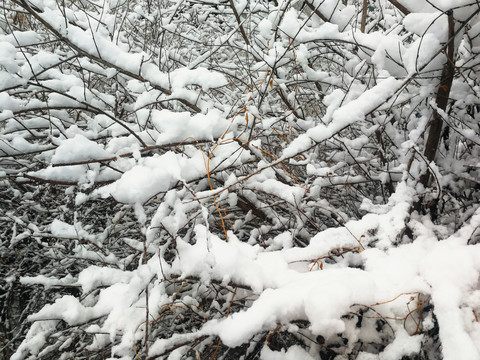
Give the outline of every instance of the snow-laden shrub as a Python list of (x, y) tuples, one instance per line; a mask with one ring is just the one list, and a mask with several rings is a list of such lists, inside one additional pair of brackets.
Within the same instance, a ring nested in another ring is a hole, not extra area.
[(479, 7), (466, 1), (442, 1), (435, 5), (411, 1), (225, 1), (74, 1), (19, 0), (4, 2), (0, 30), (0, 175), (2, 199), (0, 248), (2, 356), (13, 359), (215, 359), (480, 359), (480, 249), (478, 243), (480, 220), (478, 174), (479, 161), (478, 92)]

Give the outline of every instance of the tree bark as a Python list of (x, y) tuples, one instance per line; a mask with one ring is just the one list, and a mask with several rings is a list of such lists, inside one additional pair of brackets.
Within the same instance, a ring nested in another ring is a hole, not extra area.
[[(443, 68), (440, 83), (438, 87), (436, 98), (436, 109), (433, 110), (432, 119), (428, 125), (429, 129), (428, 137), (425, 145), (424, 152), (425, 160), (429, 163), (435, 160), (441, 138), (443, 125), (443, 120), (437, 109), (445, 111), (447, 106), (455, 70), (454, 58), (455, 48), (455, 36), (453, 10), (447, 11), (448, 19), (448, 39), (446, 55), (447, 58)], [(428, 202), (428, 204), (424, 205), (424, 198), (422, 195), (417, 202), (413, 205), (413, 209), (417, 211), (429, 211), (432, 221), (435, 221), (437, 214), (437, 209), (439, 198), (434, 199)], [(431, 167), (427, 165), (427, 170), (425, 174), (421, 175), (419, 182), (427, 189), (432, 175), (434, 175), (431, 171)]]
[[(437, 108), (445, 112), (447, 106), (455, 69), (454, 62), (454, 26), (453, 11), (448, 11), (449, 41), (446, 54), (447, 58), (446, 62), (443, 68), (441, 79), (437, 92), (436, 101)], [(443, 120), (437, 109), (434, 109), (429, 127), (430, 129), (424, 151), (425, 158), (430, 162), (434, 161), (438, 148), (441, 136), (443, 124)], [(420, 182), (426, 187), (428, 184), (430, 177), (430, 173), (428, 172), (422, 176)]]

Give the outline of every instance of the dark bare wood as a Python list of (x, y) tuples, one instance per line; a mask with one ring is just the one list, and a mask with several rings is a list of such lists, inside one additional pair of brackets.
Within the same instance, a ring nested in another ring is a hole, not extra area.
[[(445, 111), (447, 106), (455, 69), (454, 62), (454, 55), (455, 49), (454, 40), (455, 36), (453, 12), (451, 10), (447, 12), (448, 18), (448, 41), (446, 47), (446, 61), (443, 68), (440, 83), (437, 91), (436, 100), (437, 109), (432, 112), (432, 118), (429, 124), (429, 131), (428, 136), (424, 150), (424, 159), (427, 163), (427, 172), (420, 177), (419, 182), (427, 189), (433, 174), (429, 163), (435, 160), (442, 132), (443, 125), (443, 121), (442, 117), (437, 110), (438, 109)], [(438, 184), (439, 189), (437, 198), (430, 201), (425, 205), (423, 195), (414, 203), (412, 209), (419, 212), (428, 211), (433, 222), (436, 220), (438, 204), (441, 191), (440, 184)]]
[(230, 5), (231, 7), (236, 20), (239, 26), (239, 29), (244, 40), (247, 45), (250, 45), (250, 43), (244, 29), (242, 24), (241, 19), (237, 11), (234, 3), (233, 0), (230, 0)]
[(410, 12), (406, 7), (401, 4), (396, 0), (389, 0), (389, 2), (393, 5), (405, 15), (411, 14), (410, 13)]
[(318, 16), (325, 22), (329, 22), (329, 19), (324, 16), (318, 9), (319, 8), (314, 7), (309, 1), (305, 1), (305, 4)]
[[(437, 90), (436, 101), (437, 108), (443, 111), (446, 109), (453, 80), (455, 71), (454, 60), (454, 22), (453, 13), (451, 10), (448, 14), (449, 38), (446, 55), (447, 58), (444, 66), (442, 72), (441, 80)], [(428, 162), (434, 161), (440, 141), (443, 124), (443, 118), (435, 108), (432, 114), (432, 119), (429, 125), (429, 132), (424, 151), (424, 155)], [(428, 172), (421, 177), (420, 182), (426, 187), (430, 178), (430, 174)]]
[(367, 14), (368, 4), (368, 0), (363, 0), (362, 16), (361, 21), (361, 29), (360, 29), (363, 34), (365, 31)]

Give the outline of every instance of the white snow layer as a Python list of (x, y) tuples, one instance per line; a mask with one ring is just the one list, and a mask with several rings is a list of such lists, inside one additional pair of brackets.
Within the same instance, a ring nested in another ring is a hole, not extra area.
[[(293, 140), (283, 152), (283, 158), (291, 157), (306, 150), (312, 145), (312, 141), (320, 142), (330, 138), (341, 130), (354, 123), (362, 121), (368, 113), (385, 104), (394, 93), (403, 85), (403, 81), (390, 77), (381, 82), (377, 85), (361, 94), (358, 98), (349, 102), (345, 105), (334, 110), (332, 115), (328, 110), (324, 121)], [(332, 101), (334, 107), (338, 106), (338, 102), (332, 99), (332, 96), (342, 96), (342, 93), (338, 91), (327, 100)], [(328, 125), (322, 123), (327, 121)]]
[[(105, 315), (106, 321), (90, 330), (96, 333), (105, 332), (105, 339), (96, 338), (92, 348), (115, 337), (118, 331), (123, 331), (122, 341), (113, 347), (113, 353), (128, 353), (139, 336), (138, 327), (144, 326), (144, 298), (138, 296), (152, 279), (158, 277), (150, 291), (151, 315), (154, 319), (158, 311), (172, 300), (166, 295), (163, 280), (165, 274), (180, 274), (182, 279), (193, 275), (207, 282), (213, 280), (250, 288), (259, 296), (248, 309), (231, 314), (226, 318), (207, 321), (202, 328), (191, 334), (178, 335), (186, 338), (204, 335), (218, 335), (226, 346), (238, 346), (248, 341), (260, 331), (269, 331), (295, 320), (306, 320), (310, 323), (309, 330), (315, 335), (329, 337), (346, 330), (342, 317), (356, 304), (375, 307), (377, 303), (387, 302), (377, 309), (384, 314), (398, 314), (405, 310), (405, 302), (401, 300), (389, 301), (404, 293), (420, 293), (431, 298), (439, 324), (443, 355), (445, 360), (473, 360), (479, 358), (480, 325), (473, 316), (473, 311), (479, 307), (478, 286), (480, 271), (480, 245), (466, 246), (466, 240), (480, 224), (480, 210), (455, 234), (445, 239), (438, 239), (429, 223), (413, 223), (416, 242), (391, 247), (408, 217), (414, 194), (405, 184), (401, 183), (387, 205), (375, 206), (375, 212), (364, 216), (361, 220), (347, 222), (344, 227), (328, 229), (317, 234), (305, 248), (287, 248), (271, 251), (239, 241), (231, 231), (228, 243), (210, 232), (203, 224), (195, 227), (195, 243), (191, 244), (177, 237), (177, 257), (171, 266), (164, 263), (160, 267), (156, 256), (134, 271), (95, 267), (84, 269), (77, 280), (68, 278), (56, 283), (46, 278), (23, 278), (21, 282), (43, 284), (47, 286), (69, 284), (81, 287), (85, 293), (99, 287), (103, 288), (95, 304), (87, 304), (72, 296), (64, 296), (28, 318), (40, 325), (62, 319), (72, 327)], [(192, 159), (181, 159), (171, 152), (161, 156), (143, 160), (129, 175), (118, 182), (102, 189), (100, 193), (110, 193), (121, 201), (136, 202), (145, 200), (145, 195), (159, 191), (186, 175), (180, 169), (204, 166), (187, 163)], [(406, 354), (418, 351), (422, 335), (410, 336), (402, 326), (394, 326), (397, 336), (379, 357), (362, 354), (365, 359), (395, 360)], [(343, 247), (358, 249), (350, 254), (349, 259), (363, 268), (351, 268), (346, 262), (320, 267), (314, 266), (319, 258), (326, 255), (333, 249)], [(51, 226), (51, 231), (59, 237), (74, 238), (81, 236), (78, 227), (56, 220)], [(300, 348), (294, 347), (285, 352), (274, 352), (265, 348), (262, 354), (265, 358), (293, 359), (297, 356), (308, 359), (310, 355)], [(28, 336), (12, 359), (20, 359), (23, 348), (33, 349), (41, 346), (46, 340)], [(176, 338), (156, 340), (150, 349), (150, 356), (162, 353)], [(371, 241), (377, 241), (376, 247), (366, 247)], [(375, 231), (376, 237), (361, 236)], [(367, 208), (374, 206), (366, 202), (362, 207)], [(137, 193), (132, 187), (143, 188)]]
[[(184, 276), (200, 275), (203, 280), (214, 279), (251, 287), (259, 296), (248, 309), (231, 315), (227, 318), (208, 321), (196, 335), (206, 334), (218, 335), (226, 346), (239, 346), (261, 330), (273, 330), (279, 324), (285, 324), (293, 320), (309, 320), (312, 333), (328, 337), (345, 330), (345, 325), (341, 317), (355, 304), (371, 305), (390, 300), (403, 293), (419, 293), (430, 295), (440, 327), (440, 333), (445, 359), (479, 359), (480, 353), (477, 346), (479, 325), (472, 316), (466, 318), (464, 314), (478, 306), (479, 300), (467, 300), (466, 295), (478, 285), (480, 266), (480, 246), (466, 246), (460, 233), (439, 241), (428, 227), (418, 223), (415, 230), (418, 237), (414, 243), (383, 251), (373, 247), (358, 253), (354, 256), (365, 266), (364, 270), (340, 266), (327, 267), (322, 270), (310, 271), (312, 262), (335, 248), (343, 246), (358, 247), (357, 240), (370, 229), (376, 229), (378, 236), (383, 238), (396, 237), (400, 226), (408, 215), (411, 193), (405, 187), (400, 185), (386, 213), (378, 215), (370, 214), (359, 221), (350, 221), (344, 228), (327, 230), (318, 234), (306, 248), (295, 248), (266, 252), (257, 245), (253, 246), (239, 241), (231, 232), (228, 243), (208, 232), (204, 226), (198, 225), (196, 229), (196, 243), (191, 245), (177, 239), (178, 257), (171, 270)], [(415, 350), (419, 345), (420, 338), (401, 334), (399, 329), (398, 337), (384, 352), (382, 359), (398, 359), (400, 354)], [(382, 312), (398, 311), (406, 304), (399, 301), (382, 305)], [(466, 232), (471, 231), (480, 224), (480, 212), (461, 231)], [(158, 340), (151, 348), (152, 354), (159, 353), (166, 345), (166, 340)], [(267, 358), (274, 355), (265, 350)], [(298, 262), (303, 260), (305, 265), (299, 267)]]
[[(446, 239), (439, 239), (429, 224), (416, 223), (413, 230), (417, 239), (412, 243), (391, 248), (408, 216), (413, 195), (404, 184), (399, 184), (389, 204), (357, 221), (348, 222), (345, 226), (318, 233), (305, 248), (282, 248), (272, 251), (240, 241), (230, 231), (228, 243), (213, 234), (203, 224), (195, 227), (195, 242), (191, 244), (177, 237), (177, 256), (172, 265), (162, 264), (164, 273), (237, 284), (251, 289), (258, 296), (250, 307), (223, 319), (209, 320), (196, 333), (176, 336), (218, 335), (226, 346), (236, 346), (249, 341), (258, 331), (275, 329), (277, 325), (303, 319), (309, 321), (311, 333), (329, 337), (346, 329), (342, 317), (355, 304), (372, 305), (391, 300), (400, 294), (417, 292), (431, 297), (439, 324), (444, 360), (475, 360), (480, 358), (480, 324), (473, 318), (472, 311), (479, 308), (480, 245), (466, 246), (465, 240), (480, 224), (479, 211), (458, 232)], [(61, 319), (73, 327), (102, 316), (107, 318), (102, 324), (89, 327), (86, 332), (106, 334), (107, 338), (97, 342), (113, 340), (118, 332), (123, 332), (122, 342), (113, 347), (111, 355), (129, 353), (141, 334), (137, 329), (144, 326), (144, 298), (139, 296), (156, 275), (159, 280), (154, 282), (149, 297), (152, 318), (168, 302), (157, 257), (153, 258), (133, 272), (89, 266), (77, 278), (57, 283), (42, 277), (20, 279), (25, 283), (38, 283), (49, 285), (76, 284), (86, 292), (102, 286), (95, 304), (84, 303), (72, 296), (64, 296), (28, 318), (34, 323), (13, 359), (21, 359), (26, 348), (36, 355)], [(177, 182), (206, 176), (207, 164), (200, 151), (194, 151), (190, 157), (172, 152), (140, 159), (115, 182), (95, 191), (96, 196), (112, 196), (119, 202), (140, 204), (159, 193), (170, 190)], [(184, 86), (199, 85), (203, 90), (227, 84), (224, 76), (201, 69), (181, 69), (169, 75), (162, 72), (141, 53), (130, 54), (98, 34), (94, 39), (89, 32), (73, 26), (66, 31), (60, 22), (53, 27), (85, 52), (108, 61), (116, 68), (142, 76), (152, 84), (172, 89), (175, 94), (181, 94)], [(345, 93), (338, 90), (326, 97), (327, 112), (322, 122), (294, 140), (283, 152), (283, 158), (289, 158), (309, 148), (315, 142), (324, 141), (386, 103), (403, 84), (401, 80), (389, 77), (340, 107)], [(406, 7), (429, 14), (423, 18), (419, 14), (405, 17), (403, 26), (423, 36), (430, 45), (421, 47), (420, 40), (394, 51), (401, 42), (400, 37), (388, 45), (377, 33), (358, 35), (355, 41), (380, 44), (369, 58), (390, 76), (399, 74), (384, 54), (403, 59), (409, 73), (416, 71), (420, 63), (431, 58), (445, 39), (444, 19), (436, 17), (435, 9), (425, 2), (401, 0)], [(156, 144), (183, 140), (191, 135), (199, 139), (210, 139), (223, 133), (226, 126), (218, 111), (193, 116), (164, 110), (152, 113), (152, 122), (157, 128)], [(62, 141), (52, 157), (52, 163), (65, 163), (110, 157), (114, 154), (81, 134)], [(330, 40), (351, 41), (352, 37), (333, 24), (323, 24), (312, 32), (305, 31), (294, 9), (285, 13), (280, 29), (299, 42)], [(419, 348), (420, 336), (411, 337), (400, 327), (395, 341), (386, 348), (380, 359), (399, 359), (405, 351)], [(352, 269), (345, 264), (314, 266), (319, 258), (340, 247), (355, 248), (350, 259), (364, 267)], [(72, 182), (86, 176), (86, 167), (50, 167), (34, 174)], [(14, 46), (6, 37), (0, 40), (0, 63), (10, 74), (18, 71)], [(263, 359), (311, 359), (311, 355), (299, 347), (292, 347), (286, 351), (275, 352), (265, 348), (262, 352)], [(74, 240), (85, 235), (73, 225), (57, 220), (49, 226), (53, 236)], [(12, 112), (24, 105), (16, 102), (6, 94), (0, 94), (0, 104), (10, 112), (2, 111), (2, 119), (11, 117)], [(159, 355), (173, 338), (159, 339), (150, 347), (150, 356)], [(406, 304), (397, 300), (382, 305), (382, 313), (398, 313)], [(25, 139), (11, 143), (10, 153), (32, 150)], [(377, 247), (362, 250), (359, 241), (366, 245), (374, 239), (361, 237), (370, 231), (376, 232)], [(225, 152), (212, 159), (211, 168), (229, 159), (231, 152), (225, 147)], [(260, 26), (261, 35), (269, 39), (272, 22), (263, 21)], [(45, 20), (62, 18), (57, 11), (46, 8), (42, 15)], [(428, 28), (427, 21), (435, 21), (435, 33)], [(327, 13), (332, 1), (326, 1), (322, 10)], [(34, 58), (33, 66), (43, 66), (41, 60)], [(447, 0), (438, 0), (438, 7), (443, 8)], [(370, 355), (363, 354), (363, 359), (372, 359)], [(154, 97), (145, 95), (146, 103)]]
[(113, 183), (95, 191), (93, 195), (98, 195), (104, 197), (113, 196), (117, 201), (125, 203), (143, 203), (157, 194), (171, 189), (177, 181), (184, 179), (189, 179), (206, 173), (204, 161), (198, 152), (194, 158), (187, 158), (170, 151), (162, 155), (139, 159), (138, 164), (128, 171), (123, 174), (120, 179)]
[(99, 159), (111, 158), (114, 155), (104, 150), (103, 146), (95, 142), (88, 139), (84, 136), (77, 133), (73, 138), (64, 140), (57, 148), (51, 160), (53, 164), (68, 163)]

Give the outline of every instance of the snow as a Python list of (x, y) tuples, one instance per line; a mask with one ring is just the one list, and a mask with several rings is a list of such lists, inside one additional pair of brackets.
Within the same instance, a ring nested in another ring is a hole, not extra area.
[(291, 204), (295, 204), (299, 202), (306, 191), (300, 187), (290, 186), (279, 181), (274, 179), (267, 179), (263, 181), (256, 181), (255, 177), (249, 186), (253, 189), (261, 191), (265, 191), (273, 196), (277, 196), (279, 199), (283, 199)]
[[(381, 263), (376, 262), (377, 251), (367, 250), (362, 253), (366, 260), (366, 271), (346, 268), (335, 269), (289, 275), (290, 271), (285, 268), (281, 273), (277, 267), (275, 273), (279, 279), (280, 287), (263, 292), (250, 308), (220, 321), (210, 321), (202, 330), (207, 333), (218, 334), (227, 346), (237, 346), (245, 342), (262, 329), (273, 329), (277, 323), (284, 323), (294, 319), (308, 319), (311, 323), (311, 329), (314, 334), (321, 334), (327, 337), (344, 330), (344, 324), (338, 317), (347, 312), (351, 305), (358, 303), (363, 304), (376, 303), (380, 297), (389, 298), (401, 292), (401, 290), (431, 292), (440, 322), (446, 321), (454, 327), (445, 326), (447, 334), (441, 334), (447, 358), (451, 359), (460, 351), (467, 358), (475, 358), (479, 355), (470, 336), (466, 333), (462, 318), (451, 311), (462, 297), (452, 298), (454, 286), (441, 290), (449, 280), (452, 284), (460, 279), (470, 286), (476, 283), (478, 276), (478, 268), (476, 273), (471, 273), (472, 263), (467, 262), (463, 269), (469, 270), (470, 274), (458, 272), (448, 263), (457, 263), (458, 259), (478, 259), (480, 254), (477, 248), (474, 255), (468, 255), (469, 250), (464, 249), (457, 255), (446, 249), (450, 241), (436, 244), (429, 242), (427, 247), (409, 246), (391, 251), (391, 255), (384, 255)], [(398, 339), (387, 348), (382, 358), (395, 359), (400, 352), (405, 355), (417, 351), (420, 344), (420, 337), (411, 338), (400, 333)], [(232, 263), (232, 258), (219, 251), (214, 242), (210, 248), (210, 253), (232, 265), (237, 274), (252, 270), (252, 265)], [(252, 279), (248, 275), (236, 276), (213, 260), (204, 269), (212, 266), (223, 275), (243, 283), (242, 279)], [(183, 263), (195, 268), (194, 258), (200, 255), (195, 249), (187, 252), (180, 248), (180, 257)], [(256, 270), (256, 282), (259, 277), (260, 271)], [(199, 248), (207, 246), (196, 243)], [(441, 258), (446, 262), (437, 262)], [(363, 289), (370, 289), (366, 293)]]
[(11, 73), (15, 73), (17, 71), (18, 67), (18, 66), (15, 60), (16, 55), (16, 51), (15, 46), (7, 42), (3, 41), (4, 42), (0, 42), (0, 66), (3, 66), (7, 71)]
[(19, 279), (22, 284), (39, 284), (43, 285), (47, 289), (57, 286), (76, 286), (77, 284), (73, 276), (69, 275), (61, 279), (54, 278), (50, 277), (47, 277), (43, 275), (37, 275), (39, 276), (31, 277), (26, 276)]
[(408, 356), (419, 352), (421, 347), (422, 336), (418, 335), (410, 336), (403, 328), (397, 331), (395, 340), (391, 344), (387, 345), (385, 349), (381, 354), (379, 358), (382, 360), (395, 360), (400, 358), (404, 356)]
[(23, 65), (21, 69), (20, 68), (20, 73), (24, 79), (30, 79), (34, 74), (39, 72), (46, 68), (51, 67), (60, 61), (60, 57), (56, 54), (53, 54), (42, 50), (36, 54), (28, 59), (28, 63)]
[(59, 298), (52, 304), (45, 306), (41, 311), (34, 315), (30, 316), (30, 320), (35, 321), (35, 320), (58, 319), (62, 319), (70, 325), (76, 325), (87, 321), (92, 315), (92, 309), (84, 307), (75, 297), (69, 295)]
[(199, 162), (198, 159), (186, 159), (172, 152), (168, 152), (160, 156), (139, 159), (138, 164), (130, 170), (123, 174), (119, 180), (112, 184), (95, 191), (94, 194), (104, 197), (113, 196), (117, 201), (127, 203), (143, 203), (160, 192), (169, 190), (177, 181), (182, 179), (182, 169), (202, 168), (204, 162)]
[[(124, 1), (92, 2), (92, 10), (64, 9), (65, 17), (53, 0), (32, 0), (42, 11), (37, 14), (60, 34), (60, 48), (50, 52), (50, 35), (31, 31), (0, 35), (1, 185), (14, 199), (0, 219), (10, 225), (3, 249), (23, 255), (37, 246), (48, 260), (39, 271), (11, 268), (5, 286), (44, 286), (46, 304), (28, 315), (28, 328), (12, 359), (47, 357), (55, 345), (67, 359), (70, 348), (102, 352), (108, 345), (111, 358), (131, 359), (146, 337), (147, 325), (152, 327), (149, 357), (180, 359), (211, 346), (219, 338), (225, 347), (251, 347), (277, 329), (305, 335), (304, 341), (275, 351), (261, 343), (261, 359), (319, 359), (317, 336), (339, 346), (339, 359), (361, 342), (386, 345), (378, 355), (359, 349), (358, 360), (395, 360), (419, 354), (429, 335), (422, 331), (438, 328), (443, 360), (480, 360), (480, 244), (475, 243), (480, 223), (475, 190), (478, 175), (477, 82), (468, 42), (464, 40), (451, 97), (454, 101), (446, 111), (438, 109), (434, 99), (445, 57), (440, 51), (447, 37), (446, 8), (468, 4), (466, 0), (439, 0), (433, 5), (412, 0), (398, 0), (413, 12), (401, 18), (389, 3), (370, 2), (368, 31), (359, 33), (357, 7), (334, 0), (315, 0), (311, 3), (332, 21), (325, 22), (296, 2), (268, 7), (243, 0), (234, 2), (252, 42), (249, 46), (240, 37), (236, 21), (219, 23), (209, 17), (230, 15), (228, 7), (214, 1), (216, 13), (202, 13), (205, 2), (183, 10), (182, 1), (166, 2), (162, 12), (149, 12), (136, 3), (132, 14)], [(434, 109), (450, 123), (455, 150), (443, 139), (437, 160), (423, 160), (427, 124)], [(116, 26), (124, 14), (125, 28), (158, 20), (159, 44), (143, 43)], [(351, 319), (362, 319), (361, 311), (375, 312), (389, 327), (388, 333), (357, 327)], [(442, 221), (414, 210), (419, 197), (431, 200), (438, 196)], [(428, 164), (443, 189), (419, 183), (419, 171)], [(78, 288), (81, 296), (56, 293), (57, 289)], [(473, 39), (477, 34), (478, 18), (467, 25)], [(466, 18), (466, 9), (455, 9), (455, 19)], [(339, 334), (355, 341), (340, 345)], [(243, 119), (256, 117), (256, 127)], [(282, 97), (294, 104), (298, 117)], [(273, 87), (265, 81), (274, 73)], [(249, 8), (259, 5), (259, 15)], [(393, 177), (394, 191), (387, 187)]]
[(403, 24), (407, 30), (412, 32), (420, 36), (424, 36), (427, 32), (435, 35), (441, 42), (445, 42), (447, 40), (448, 32), (448, 21), (447, 16), (439, 12), (432, 13), (412, 13), (407, 15), (403, 20)]
[(258, 29), (259, 31), (261, 36), (267, 40), (271, 39), (272, 37), (272, 30), (273, 24), (267, 19), (262, 19), (258, 25)]
[(287, 350), (273, 351), (266, 347), (263, 348), (261, 354), (261, 359), (266, 360), (295, 360), (299, 359), (310, 360), (316, 359), (313, 357), (300, 346), (295, 345), (288, 348)]
[[(325, 119), (328, 125), (320, 124), (294, 139), (283, 152), (283, 158), (289, 158), (308, 149), (311, 145), (311, 141), (320, 142), (328, 139), (341, 130), (356, 122), (362, 121), (368, 113), (384, 105), (394, 93), (402, 87), (403, 81), (390, 77), (380, 82), (374, 87), (362, 93), (358, 98), (347, 103), (347, 104), (337, 108), (339, 100), (342, 94), (338, 91), (327, 99), (327, 103), (330, 104)], [(330, 115), (332, 119), (329, 121)]]
[(64, 140), (60, 144), (57, 148), (51, 160), (53, 164), (65, 164), (84, 161), (99, 159), (111, 158), (114, 155), (102, 149), (104, 148), (96, 142), (90, 140), (80, 134), (76, 134), (73, 138)]
[(49, 149), (52, 147), (46, 145), (42, 145), (31, 143), (23, 138), (18, 136), (9, 141), (4, 141), (0, 142), (0, 151), (5, 154), (19, 154), (38, 151)]
[(195, 69), (191, 69), (183, 68), (175, 70), (169, 74), (171, 81), (173, 89), (186, 87), (188, 85), (195, 84), (201, 86), (203, 91), (207, 91), (212, 88), (216, 88), (224, 86), (227, 84), (227, 80), (223, 74), (218, 73), (209, 71), (205, 68), (200, 67)]
[(55, 320), (50, 321), (44, 321), (34, 322), (30, 328), (25, 338), (25, 339), (19, 347), (15, 354), (14, 353), (11, 357), (12, 360), (20, 360), (30, 353), (34, 355), (34, 356), (38, 354), (47, 341), (49, 335), (53, 333), (59, 321)]
[(77, 231), (76, 231), (74, 226), (61, 221), (57, 219), (55, 219), (50, 226), (50, 230), (52, 234), (52, 235), (63, 238), (77, 238), (78, 236)]
[[(294, 260), (315, 258), (335, 247), (348, 245), (354, 246), (355, 241), (346, 230), (343, 234), (334, 229), (319, 233), (306, 249), (295, 248), (264, 253), (260, 248), (239, 242), (231, 233), (228, 244), (207, 232), (205, 227), (198, 225), (196, 229), (197, 241), (195, 246), (180, 242), (176, 245), (180, 255), (172, 267), (186, 276), (200, 273), (203, 279), (217, 278), (249, 286), (261, 296), (248, 309), (234, 314), (225, 319), (208, 321), (200, 332), (219, 335), (226, 346), (239, 346), (261, 330), (271, 330), (294, 319), (305, 319), (311, 323), (310, 329), (313, 333), (327, 337), (346, 330), (340, 317), (347, 312), (353, 304), (372, 304), (390, 299), (404, 292), (419, 292), (431, 295), (439, 322), (450, 324), (441, 335), (447, 359), (454, 359), (454, 354), (462, 353), (468, 359), (476, 358), (479, 354), (472, 338), (468, 335), (461, 311), (451, 312), (461, 304), (462, 294), (477, 283), (480, 269), (479, 262), (480, 250), (464, 248), (454, 236), (441, 242), (420, 235), (428, 229), (419, 224), (417, 243), (401, 246), (383, 252), (377, 249), (365, 250), (359, 254), (365, 263), (365, 270), (338, 267), (310, 272), (294, 270), (289, 265)], [(398, 189), (397, 200), (388, 205), (391, 209), (400, 206), (402, 211), (390, 211), (383, 215), (368, 215), (361, 221), (345, 224), (358, 235), (360, 225), (377, 227), (382, 237), (390, 233), (398, 233), (390, 227), (408, 214), (405, 201), (408, 197)], [(419, 351), (421, 336), (411, 337), (399, 330), (397, 338), (385, 351), (381, 359), (391, 359)], [(393, 215), (392, 222), (384, 219)], [(457, 262), (462, 258), (462, 266)]]
[(269, 247), (268, 249), (271, 250), (278, 250), (291, 248), (293, 246), (293, 242), (292, 235), (290, 232), (285, 232), (281, 234), (272, 239), (272, 243)]
[(50, 167), (33, 172), (26, 173), (31, 176), (37, 177), (41, 179), (48, 180), (55, 182), (83, 183), (88, 182), (87, 172), (88, 170), (86, 166), (68, 166), (56, 167), (48, 166)]
[[(264, 287), (263, 281), (269, 281), (269, 275), (274, 271), (286, 270), (286, 265), (274, 260), (269, 262), (270, 268), (264, 268), (255, 261), (257, 254), (260, 250), (259, 246), (253, 247), (239, 241), (233, 234), (229, 233), (229, 242), (226, 243), (218, 237), (208, 233), (206, 229), (203, 225), (197, 225), (195, 229), (197, 236), (197, 241), (195, 245), (189, 245), (180, 240), (177, 244), (180, 255), (173, 265), (173, 270), (178, 269), (185, 276), (192, 275), (200, 272), (204, 278), (223, 278), (253, 287), (255, 292), (261, 292)], [(238, 269), (244, 269), (240, 273)]]
[(433, 5), (428, 2), (419, 2), (415, 0), (401, 0), (400, 3), (408, 9), (413, 12), (427, 13), (428, 12), (435, 12), (439, 10), (447, 11), (452, 8), (456, 8), (470, 10), (469, 7), (473, 5), (472, 1), (466, 0), (456, 0), (453, 2), (450, 0), (437, 0)]
[[(417, 72), (423, 65), (427, 64), (438, 51), (441, 47), (441, 43), (438, 39), (438, 37), (430, 33), (426, 33), (422, 38), (418, 39), (406, 50), (404, 54), (405, 58), (405, 67), (409, 74), (413, 74)], [(433, 61), (427, 69), (429, 70), (436, 69), (441, 69), (443, 63), (438, 61)], [(426, 47), (425, 44), (429, 44)]]
[(38, 43), (41, 37), (35, 31), (31, 30), (29, 31), (13, 31), (13, 33), (6, 35), (0, 35), (0, 40), (8, 42), (15, 46), (21, 46), (34, 45)]
[(159, 111), (154, 111), (152, 115), (152, 121), (158, 133), (156, 143), (161, 144), (170, 143), (178, 141), (182, 141), (189, 138), (193, 138), (197, 140), (209, 140), (220, 137), (230, 124), (219, 110), (212, 110), (205, 114), (198, 114), (192, 115), (187, 112), (173, 112), (167, 109)]
[[(138, 203), (142, 204), (161, 192), (165, 192), (171, 189), (180, 181), (189, 181), (193, 179), (206, 178), (207, 170), (213, 169), (219, 165), (223, 167), (227, 167), (237, 159), (230, 155), (238, 150), (238, 145), (233, 142), (229, 144), (224, 144), (220, 147), (221, 151), (216, 152), (211, 156), (210, 161), (207, 161), (208, 154), (204, 154), (203, 150), (191, 148), (186, 154), (180, 154), (169, 151), (161, 155), (156, 155), (144, 158), (138, 158), (135, 166), (128, 170), (115, 182), (94, 191), (91, 196), (105, 198), (111, 196), (119, 202), (133, 204)], [(192, 118), (196, 120), (199, 118), (202, 120), (206, 117), (200, 115), (196, 115)], [(168, 127), (174, 132), (177, 128), (175, 124)], [(187, 114), (179, 115), (188, 121)], [(203, 129), (206, 123), (202, 123), (201, 128)], [(168, 141), (173, 140), (169, 136)], [(181, 134), (185, 134), (184, 129)], [(213, 119), (219, 119), (214, 116)]]

